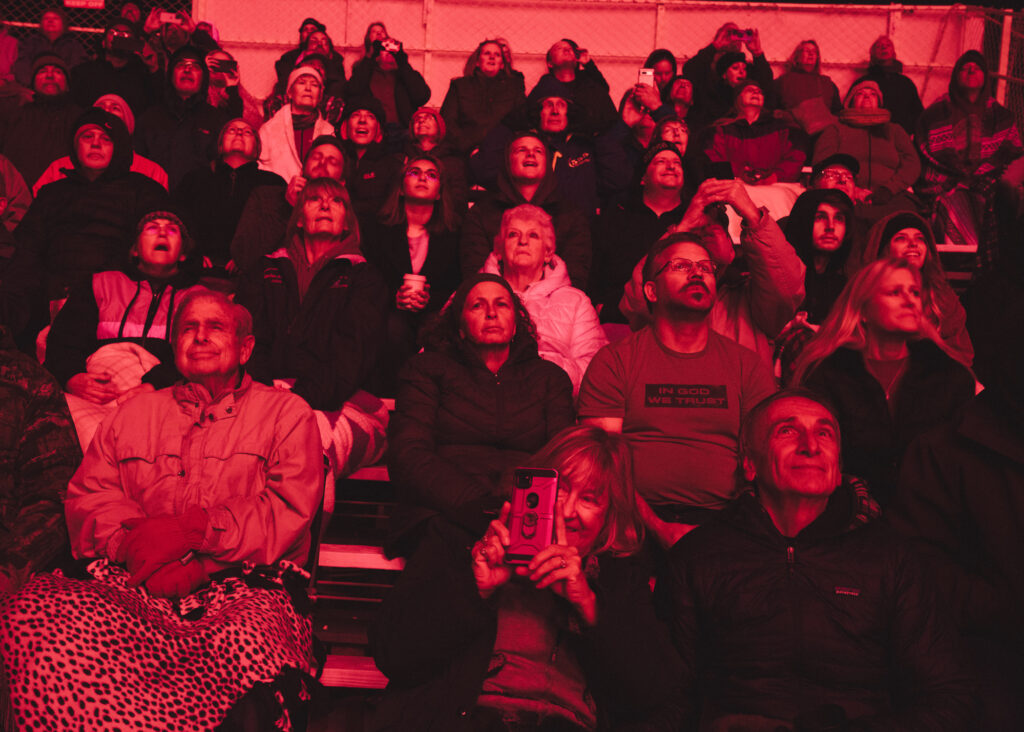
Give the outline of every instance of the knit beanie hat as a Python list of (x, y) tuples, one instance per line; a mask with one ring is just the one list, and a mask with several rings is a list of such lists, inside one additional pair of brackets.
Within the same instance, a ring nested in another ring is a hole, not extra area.
[(385, 112), (381, 103), (374, 96), (362, 96), (350, 99), (346, 101), (341, 120), (341, 124), (345, 122), (356, 112), (362, 110), (369, 111), (377, 120), (382, 126), (386, 118)]
[(155, 210), (144, 215), (137, 225), (135, 236), (136, 240), (147, 224), (152, 221), (158, 219), (164, 219), (169, 221), (178, 226), (181, 234), (182, 242), (182, 253), (186, 255), (190, 253), (194, 245), (194, 242), (187, 228), (178, 214), (169, 210)]
[(721, 55), (715, 63), (715, 69), (716, 75), (720, 77), (724, 75), (727, 70), (734, 64), (742, 62), (746, 63), (746, 58), (743, 53), (735, 51), (727, 51)]
[(45, 66), (54, 66), (58, 67), (64, 72), (66, 77), (68, 74), (68, 68), (66, 63), (63, 58), (52, 52), (48, 51), (44, 51), (36, 55), (33, 60), (32, 71), (32, 75), (33, 79), (38, 72)]
[(650, 145), (643, 154), (642, 160), (638, 170), (641, 176), (646, 173), (647, 169), (656, 156), (663, 151), (669, 151), (678, 156), (681, 165), (684, 157), (675, 144), (667, 141), (659, 141)]
[(872, 90), (877, 96), (879, 107), (883, 106), (884, 102), (884, 98), (878, 83), (869, 79), (863, 79), (851, 86), (844, 100), (844, 107), (849, 108), (855, 94), (858, 90), (866, 88)]
[(892, 237), (901, 230), (909, 228), (921, 231), (928, 243), (930, 249), (933, 242), (933, 235), (927, 223), (917, 214), (907, 212), (895, 215), (886, 223), (879, 241), (879, 256), (881, 257), (887, 250)]
[(316, 27), (316, 30), (322, 32), (326, 32), (326, 26), (322, 23), (314, 18), (310, 17), (306, 17), (301, 23), (299, 27), (300, 33), (304, 27), (308, 25), (312, 25)]
[(135, 126), (135, 120), (134, 115), (127, 101), (118, 95), (112, 94), (105, 94), (97, 98), (93, 105), (94, 107), (103, 108), (100, 103), (107, 102), (112, 103), (118, 107), (121, 113), (120, 117), (127, 127), (129, 134), (133, 134)]
[(322, 74), (319, 69), (311, 65), (301, 65), (293, 69), (289, 75), (286, 86), (286, 91), (290, 90), (293, 84), (300, 76), (307, 75), (314, 76), (322, 86), (324, 82)]
[(422, 106), (413, 113), (410, 119), (409, 128), (410, 135), (413, 133), (413, 124), (416, 118), (423, 114), (429, 115), (433, 117), (438, 127), (438, 143), (446, 137), (446, 125), (439, 111), (436, 107)]

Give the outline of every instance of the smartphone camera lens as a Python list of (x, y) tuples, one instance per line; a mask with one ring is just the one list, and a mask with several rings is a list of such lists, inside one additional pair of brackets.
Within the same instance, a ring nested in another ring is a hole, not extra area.
[(537, 508), (539, 504), (539, 498), (538, 493), (532, 492), (527, 495), (526, 500), (526, 504), (528, 508), (533, 509)]

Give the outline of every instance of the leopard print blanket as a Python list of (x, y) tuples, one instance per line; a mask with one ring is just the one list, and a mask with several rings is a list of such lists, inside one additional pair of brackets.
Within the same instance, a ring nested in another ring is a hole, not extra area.
[[(125, 570), (102, 559), (87, 565), (91, 579), (73, 579), (59, 572), (36, 575), (21, 591), (0, 601), (0, 646), (13, 724), (17, 730), (215, 730), (235, 702), (258, 683), (271, 682), (286, 669), (312, 672), (312, 634), (310, 614), (295, 608), (293, 577), (302, 571), (289, 564), (273, 570), (246, 571), (220, 579), (178, 601), (152, 597), (143, 587), (129, 587)], [(290, 731), (289, 713), (283, 706), (276, 727)]]

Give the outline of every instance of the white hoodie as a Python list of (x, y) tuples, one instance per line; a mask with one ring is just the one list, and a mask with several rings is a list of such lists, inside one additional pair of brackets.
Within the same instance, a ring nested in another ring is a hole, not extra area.
[[(546, 268), (543, 279), (530, 285), (522, 292), (516, 292), (530, 315), (536, 329), (540, 356), (556, 364), (565, 370), (573, 383), (574, 395), (577, 394), (585, 372), (593, 356), (608, 340), (599, 321), (597, 312), (585, 293), (572, 286), (564, 261), (556, 255), (552, 259), (553, 268)], [(482, 272), (501, 275), (498, 259), (492, 251), (482, 268)]]

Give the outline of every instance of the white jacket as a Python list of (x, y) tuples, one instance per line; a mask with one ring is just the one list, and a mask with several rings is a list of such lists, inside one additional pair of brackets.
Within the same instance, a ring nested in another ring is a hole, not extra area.
[[(295, 142), (291, 108), (290, 104), (286, 104), (269, 120), (261, 126), (259, 132), (261, 147), (258, 167), (279, 174), (287, 183), (294, 177), (301, 174), (303, 161), (299, 157)], [(321, 135), (334, 135), (334, 127), (322, 117), (318, 117), (314, 127), (312, 140)]]
[[(592, 303), (584, 292), (572, 286), (564, 261), (556, 255), (552, 259), (553, 269), (546, 269), (544, 278), (530, 285), (523, 292), (516, 292), (529, 313), (537, 331), (539, 355), (563, 368), (571, 378), (575, 395), (578, 391), (585, 372), (592, 358), (608, 341)], [(488, 257), (481, 272), (501, 275), (498, 261), (493, 251)]]

